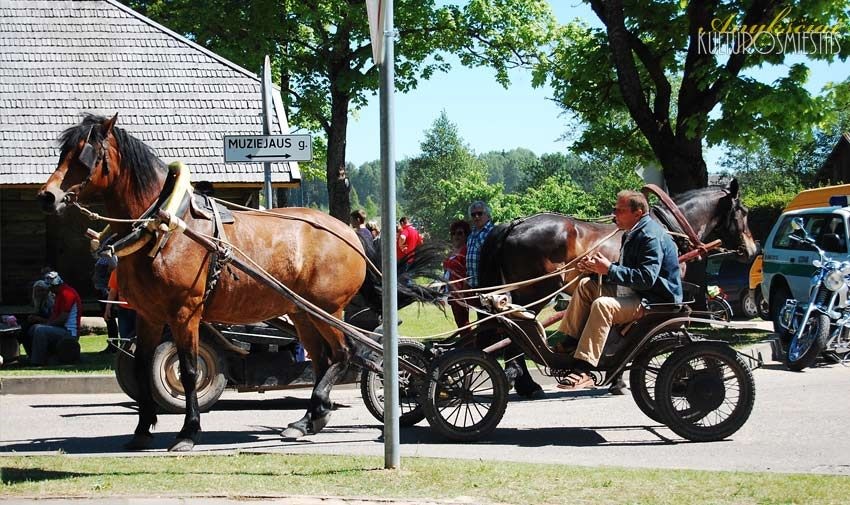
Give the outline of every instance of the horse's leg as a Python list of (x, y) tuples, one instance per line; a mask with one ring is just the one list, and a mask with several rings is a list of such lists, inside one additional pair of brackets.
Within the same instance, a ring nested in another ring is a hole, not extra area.
[(169, 451), (191, 451), (199, 440), (201, 431), (199, 406), (198, 405), (196, 384), (197, 380), (197, 371), (198, 347), (200, 316), (193, 316), (184, 324), (173, 324), (172, 333), (178, 356), (180, 372), (180, 380), (186, 396), (186, 407), (183, 427), (178, 434), (174, 443), (169, 447)]
[(157, 423), (156, 406), (151, 391), (152, 359), (154, 350), (161, 340), (163, 326), (150, 323), (137, 315), (136, 324), (136, 348), (134, 356), (134, 374), (138, 391), (137, 400), (139, 415), (139, 420), (132, 439), (124, 447), (130, 450), (139, 450), (149, 448), (153, 438), (150, 429)]
[[(332, 403), (330, 399), (330, 393), (333, 387), (347, 372), (349, 361), (346, 350), (340, 345), (344, 340), (342, 333), (306, 315), (303, 319), (297, 320), (293, 318), (300, 339), (305, 348), (312, 358), (315, 382), (307, 413), (299, 420), (288, 425), (287, 429), (281, 434), (284, 439), (296, 439), (306, 435), (318, 433), (327, 425), (332, 409)], [(323, 333), (335, 340), (336, 351), (331, 349), (331, 345), (323, 338)], [(335, 317), (340, 317), (342, 313), (337, 313)], [(320, 331), (320, 326), (324, 332)]]
[[(512, 366), (517, 368), (514, 386), (517, 393), (521, 396), (531, 399), (538, 399), (545, 398), (545, 394), (541, 386), (533, 380), (526, 363), (523, 355), (511, 361), (507, 366)], [(507, 351), (512, 355), (516, 355), (512, 350), (519, 349), (512, 346)]]

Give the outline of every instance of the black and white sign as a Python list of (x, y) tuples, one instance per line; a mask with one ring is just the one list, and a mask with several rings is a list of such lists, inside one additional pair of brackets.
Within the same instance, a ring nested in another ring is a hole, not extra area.
[(312, 136), (307, 134), (301, 135), (246, 135), (224, 136), (224, 153), (225, 161), (230, 163), (239, 162), (275, 162), (298, 161), (312, 161)]

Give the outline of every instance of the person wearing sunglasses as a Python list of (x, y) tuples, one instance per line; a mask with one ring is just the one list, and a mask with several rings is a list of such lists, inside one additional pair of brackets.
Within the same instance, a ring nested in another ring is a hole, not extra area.
[[(490, 208), (484, 201), (475, 201), (469, 206), (468, 210), (473, 229), (467, 240), (467, 249), (466, 264), (468, 277), (467, 281), (470, 287), (475, 288), (480, 287), (479, 268), (482, 248), (487, 236), (494, 230), (494, 225), (491, 220), (491, 213)], [(523, 358), (509, 360), (505, 366), (505, 372), (509, 383), (520, 396), (531, 399), (540, 399), (545, 398), (545, 394), (541, 386), (532, 379)], [(505, 355), (516, 356), (522, 353), (512, 346), (505, 351)], [(479, 341), (478, 345), (482, 348), (489, 345)], [(474, 303), (473, 299), (469, 303)]]
[[(593, 275), (580, 281), (566, 310), (558, 330), (550, 339), (558, 342), (554, 348), (556, 352), (572, 353), (574, 358), (573, 372), (568, 376), (569, 382), (562, 389), (577, 389), (593, 386), (593, 380), (589, 372), (598, 365), (611, 326), (626, 324), (642, 316), (642, 299), (652, 303), (681, 303), (683, 295), (677, 248), (668, 233), (656, 222), (650, 218), (647, 199), (639, 192), (627, 190), (619, 192), (613, 218), (618, 228), (624, 231), (619, 260), (614, 263), (598, 252), (582, 258), (577, 265), (579, 271)], [(597, 274), (603, 276), (601, 290), (596, 278)]]

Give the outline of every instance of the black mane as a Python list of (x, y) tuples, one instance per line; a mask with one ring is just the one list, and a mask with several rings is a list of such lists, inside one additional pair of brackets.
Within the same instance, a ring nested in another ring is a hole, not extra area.
[[(158, 181), (158, 171), (164, 171), (166, 167), (165, 163), (157, 157), (152, 148), (137, 139), (119, 127), (113, 127), (112, 133), (115, 138), (122, 161), (122, 168), (129, 171), (131, 175), (131, 184), (133, 192), (139, 197), (155, 187)], [(80, 124), (71, 127), (62, 132), (58, 140), (61, 151), (59, 159), (64, 159), (70, 152), (77, 148), (80, 142), (87, 139), (92, 145), (96, 146), (106, 140), (100, 127), (108, 118), (88, 113), (83, 115), (83, 119)]]

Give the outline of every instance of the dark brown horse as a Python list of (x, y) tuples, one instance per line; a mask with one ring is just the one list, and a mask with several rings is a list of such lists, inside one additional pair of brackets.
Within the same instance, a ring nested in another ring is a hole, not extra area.
[[(270, 287), (237, 270), (224, 268), (214, 289), (205, 298), (212, 252), (180, 233), (173, 233), (158, 254), (148, 257), (154, 240), (119, 260), (118, 273), (120, 292), (138, 312), (135, 373), (139, 389), (139, 419), (129, 449), (148, 448), (152, 438), (150, 428), (156, 423), (155, 406), (150, 391), (151, 356), (161, 337), (164, 325), (169, 325), (178, 351), (181, 381), (186, 393), (186, 415), (182, 428), (170, 450), (192, 450), (200, 434), (200, 421), (195, 384), (200, 320), (243, 324), (289, 313), (301, 342), (311, 357), (316, 381), (306, 415), (286, 428), (282, 436), (293, 439), (320, 431), (327, 422), (332, 406), (329, 396), (332, 387), (346, 371), (352, 351), (346, 336), (321, 318), (301, 311), (289, 300), (275, 293)], [(234, 223), (223, 226), (237, 256), (241, 250), (262, 269), (326, 312), (341, 320), (343, 309), (364, 285), (367, 269), (363, 248), (354, 231), (342, 222), (317, 210), (288, 208), (271, 210), (287, 219), (257, 211), (234, 212)], [(61, 135), (61, 153), (58, 167), (38, 193), (44, 212), (61, 213), (70, 203), (90, 201), (101, 196), (110, 218), (137, 219), (158, 201), (168, 178), (167, 166), (146, 145), (115, 125), (117, 115), (110, 119), (89, 115)], [(213, 233), (212, 221), (196, 219), (188, 212), (182, 216), (191, 230), (209, 235)], [(119, 235), (129, 233), (131, 224), (119, 223), (110, 225)], [(366, 300), (381, 300), (372, 293), (364, 293)]]
[[(543, 213), (499, 225), (490, 233), (481, 250), (480, 281), (482, 287), (533, 279), (554, 271), (599, 244), (601, 240), (616, 230), (616, 225), (589, 222), (554, 213)], [(747, 208), (740, 203), (738, 182), (733, 179), (728, 187), (711, 187), (690, 191), (672, 198), (703, 243), (715, 236), (721, 239), (723, 248), (736, 250), (743, 262), (755, 257), (757, 247), (747, 225)], [(553, 277), (520, 287), (511, 293), (513, 302), (522, 305), (546, 299), (530, 308), (537, 312), (549, 301), (545, 298), (575, 278), (578, 272), (570, 271), (566, 275)], [(517, 391), (532, 391), (539, 387), (531, 379), (523, 360), (514, 360), (509, 366), (520, 368), (512, 373), (517, 377)], [(617, 233), (599, 246), (599, 251), (612, 261), (617, 261), (622, 233)], [(682, 233), (672, 215), (665, 208), (654, 206), (650, 214), (669, 230)]]

